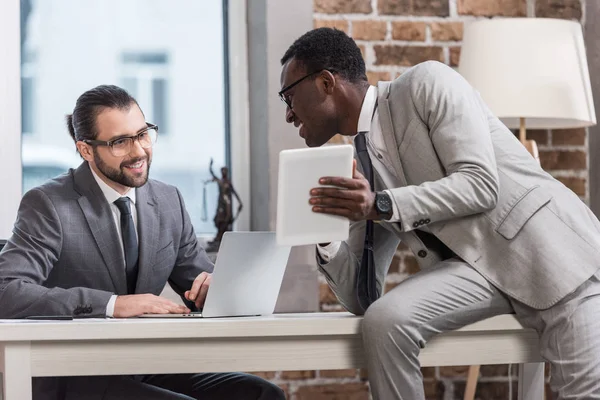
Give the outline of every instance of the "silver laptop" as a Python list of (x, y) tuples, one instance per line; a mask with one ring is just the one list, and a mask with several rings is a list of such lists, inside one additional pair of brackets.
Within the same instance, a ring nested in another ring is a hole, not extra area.
[(277, 245), (275, 232), (225, 232), (217, 256), (211, 284), (208, 291), (204, 307), (201, 313), (179, 314), (144, 314), (139, 317), (146, 318), (182, 318), (205, 317), (222, 317), (268, 315), (273, 313), (276, 304), (282, 281), (292, 246), (283, 246)]

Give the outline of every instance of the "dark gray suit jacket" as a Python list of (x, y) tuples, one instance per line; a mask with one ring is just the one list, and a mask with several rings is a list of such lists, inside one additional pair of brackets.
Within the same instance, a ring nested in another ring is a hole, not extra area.
[[(112, 294), (122, 295), (127, 294), (124, 260), (117, 230), (109, 205), (92, 175), (88, 165), (86, 161), (77, 168), (27, 192), (22, 199), (12, 235), (0, 255), (0, 318), (18, 318), (35, 315), (105, 316), (107, 304)], [(180, 296), (191, 288), (193, 280), (203, 271), (212, 272), (214, 266), (198, 242), (180, 193), (175, 187), (150, 179), (143, 187), (136, 189), (136, 204), (140, 250), (138, 279), (136, 293), (160, 294), (167, 281)]]

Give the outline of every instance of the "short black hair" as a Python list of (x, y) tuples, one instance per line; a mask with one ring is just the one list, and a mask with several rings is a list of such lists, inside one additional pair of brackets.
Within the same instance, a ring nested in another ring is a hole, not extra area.
[(293, 58), (305, 65), (308, 73), (316, 72), (325, 69), (333, 71), (337, 73), (347, 80), (353, 83), (357, 83), (361, 81), (367, 81), (365, 63), (360, 50), (353, 39), (340, 30), (325, 27), (312, 30), (306, 33), (296, 40), (289, 48), (281, 60), (282, 65)]
[(82, 140), (92, 140), (96, 139), (98, 132), (96, 128), (96, 119), (99, 113), (106, 109), (128, 110), (133, 104), (138, 105), (137, 101), (125, 90), (117, 86), (111, 85), (100, 85), (85, 92), (78, 98), (74, 109), (73, 114), (67, 115), (66, 120), (69, 133), (72, 138), (75, 142)]

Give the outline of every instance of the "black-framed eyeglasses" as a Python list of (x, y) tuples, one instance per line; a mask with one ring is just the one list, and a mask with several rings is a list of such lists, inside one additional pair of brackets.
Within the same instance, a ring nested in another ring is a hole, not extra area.
[(109, 141), (91, 140), (83, 140), (83, 142), (93, 146), (107, 146), (112, 155), (116, 157), (121, 157), (130, 153), (134, 142), (137, 140), (143, 149), (151, 148), (157, 140), (158, 130), (158, 126), (150, 123), (146, 123), (148, 126), (133, 136), (120, 137)]
[(308, 78), (325, 70), (330, 71), (328, 72), (334, 73), (334, 71), (329, 69), (322, 69), (308, 74), (285, 87), (280, 91), (278, 93), (279, 98), (285, 103), (290, 110), (293, 108), (291, 102), (292, 101), (285, 96), (285, 92), (289, 90), (303, 81)]

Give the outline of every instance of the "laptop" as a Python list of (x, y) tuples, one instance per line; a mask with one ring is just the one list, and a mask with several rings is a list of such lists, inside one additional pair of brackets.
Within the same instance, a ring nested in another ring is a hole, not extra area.
[(168, 318), (226, 317), (271, 315), (274, 311), (284, 274), (292, 246), (281, 246), (277, 244), (275, 232), (225, 232), (217, 256), (211, 282), (202, 312), (196, 312), (188, 314), (142, 314), (139, 318)]

